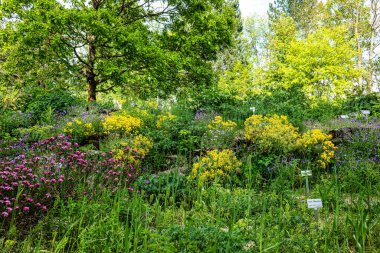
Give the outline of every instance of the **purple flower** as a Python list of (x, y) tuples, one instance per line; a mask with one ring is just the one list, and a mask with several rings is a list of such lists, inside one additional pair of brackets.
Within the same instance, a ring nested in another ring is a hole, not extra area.
[(25, 212), (29, 212), (29, 207), (25, 206), (24, 208), (23, 206), (23, 211)]
[(7, 217), (10, 215), (6, 212), (2, 212), (2, 216)]

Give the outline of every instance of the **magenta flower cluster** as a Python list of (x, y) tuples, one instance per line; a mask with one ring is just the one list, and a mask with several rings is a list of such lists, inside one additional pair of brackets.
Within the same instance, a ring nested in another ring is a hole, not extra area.
[[(106, 189), (110, 189), (114, 192), (122, 187), (126, 187), (129, 191), (133, 191), (131, 185), (139, 175), (139, 171), (130, 164), (123, 160), (113, 159), (112, 151), (106, 152), (95, 152), (90, 154), (80, 151), (77, 143), (72, 143), (69, 137), (64, 135), (60, 135), (32, 144), (26, 148), (10, 153), (15, 155), (0, 158), (0, 219), (8, 221), (14, 216), (16, 220), (25, 217), (41, 217), (46, 210), (53, 205), (54, 201), (57, 197), (64, 200), (70, 198), (76, 198)], [(8, 146), (8, 152), (19, 147), (13, 146)], [(136, 159), (138, 155), (136, 151)]]

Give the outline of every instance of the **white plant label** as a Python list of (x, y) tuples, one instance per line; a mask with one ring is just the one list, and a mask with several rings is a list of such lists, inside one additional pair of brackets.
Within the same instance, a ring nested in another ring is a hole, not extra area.
[(307, 199), (308, 208), (314, 209), (321, 208), (323, 207), (322, 200), (320, 199)]
[(250, 107), (250, 111), (251, 109), (254, 114), (256, 110), (256, 108), (255, 107)]
[(370, 110), (361, 110), (361, 113), (364, 115), (369, 115), (370, 114)]
[(312, 176), (312, 171), (310, 170), (303, 170), (305, 171), (301, 171), (301, 175), (304, 177), (305, 176)]
[(340, 118), (343, 119), (349, 119), (349, 116), (347, 115), (340, 115)]

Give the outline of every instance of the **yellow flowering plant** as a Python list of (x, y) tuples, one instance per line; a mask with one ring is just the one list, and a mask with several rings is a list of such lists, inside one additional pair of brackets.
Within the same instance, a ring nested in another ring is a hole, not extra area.
[(142, 160), (148, 155), (153, 146), (153, 141), (149, 138), (140, 134), (131, 138), (119, 140), (116, 145), (116, 148), (114, 154), (114, 159), (122, 159), (127, 161), (131, 164), (135, 166), (140, 165)]
[(135, 130), (136, 129), (140, 128), (143, 124), (142, 120), (140, 118), (131, 116), (127, 114), (119, 113), (117, 114), (113, 114), (109, 116), (105, 117), (102, 123), (104, 133), (108, 134), (113, 133), (128, 134)]
[(317, 129), (309, 131), (303, 134), (299, 133), (298, 129), (289, 122), (286, 116), (271, 115), (267, 116), (261, 115), (254, 115), (245, 120), (245, 138), (253, 143), (259, 154), (264, 154), (272, 156), (277, 155), (300, 154), (303, 156), (307, 155), (309, 158), (318, 157), (317, 162), (321, 168), (326, 168), (329, 163), (331, 163), (335, 153), (336, 148), (331, 140), (333, 136), (323, 133), (321, 130)]
[(315, 129), (302, 134), (302, 138), (299, 138), (298, 142), (298, 146), (301, 154), (307, 154), (311, 157), (314, 156), (318, 157), (317, 163), (321, 168), (325, 168), (331, 161), (335, 155), (335, 150), (337, 149), (331, 140), (333, 136), (323, 133), (320, 129)]
[(201, 158), (199, 162), (194, 163), (190, 176), (191, 181), (197, 179), (200, 184), (213, 181), (218, 180), (218, 182), (224, 182), (225, 180), (235, 176), (240, 170), (242, 164), (237, 158), (232, 150), (228, 149), (222, 150), (211, 150), (207, 151), (206, 155)]
[(156, 123), (156, 127), (159, 128), (159, 129), (164, 127), (166, 122), (171, 121), (172, 121), (177, 118), (176, 116), (170, 113), (168, 113), (164, 115), (159, 115), (157, 120)]
[(286, 154), (294, 150), (297, 146), (297, 141), (300, 136), (298, 129), (291, 124), (288, 120), (286, 116), (271, 115), (267, 116), (259, 115), (253, 115), (247, 119), (244, 124), (245, 133), (244, 134), (246, 139), (253, 142), (255, 146), (260, 152), (265, 153)]
[(228, 148), (234, 140), (236, 131), (237, 124), (234, 122), (230, 120), (224, 120), (222, 116), (216, 116), (207, 127), (208, 129), (205, 135), (205, 139), (204, 142), (207, 148)]
[(66, 122), (66, 123), (63, 129), (63, 132), (68, 135), (72, 136), (73, 139), (78, 142), (81, 142), (88, 138), (96, 135), (96, 130), (94, 124), (94, 123), (89, 120), (85, 120), (80, 118), (74, 118), (73, 120)]

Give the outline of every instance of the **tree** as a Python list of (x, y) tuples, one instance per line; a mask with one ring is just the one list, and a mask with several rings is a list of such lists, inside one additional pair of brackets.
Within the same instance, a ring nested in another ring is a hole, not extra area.
[(309, 32), (318, 28), (325, 15), (325, 10), (324, 6), (322, 2), (317, 0), (275, 0), (274, 3), (269, 3), (269, 8), (268, 15), (271, 23), (274, 23), (282, 16), (290, 17), (295, 21), (297, 29), (305, 37)]
[(279, 51), (283, 54), (276, 61), (272, 62), (273, 67), (268, 71), (267, 84), (271, 87), (279, 87), (287, 89), (297, 89), (303, 91), (306, 96), (312, 101), (330, 101), (342, 98), (348, 93), (352, 92), (356, 82), (361, 73), (356, 67), (354, 61), (355, 49), (354, 44), (345, 26), (338, 26), (331, 28), (321, 28), (314, 32), (309, 34), (305, 39), (293, 38), (281, 46), (287, 50)]
[(80, 84), (86, 83), (88, 90), (88, 101), (95, 101), (97, 92), (108, 91), (120, 85), (125, 89), (147, 91), (158, 90), (166, 92), (184, 84), (209, 84), (214, 80), (210, 62), (215, 59), (217, 53), (231, 45), (233, 34), (237, 29), (239, 17), (237, 10), (238, 5), (236, 0), (143, 0), (67, 0), (63, 2), (54, 0), (3, 0), (0, 10), (0, 21), (6, 25), (0, 30), (0, 60), (0, 65), (8, 82), (18, 78), (23, 83), (32, 82), (42, 84), (51, 83), (55, 85), (68, 80)]
[[(326, 5), (329, 10), (330, 14), (329, 22), (331, 27), (342, 25), (346, 25), (350, 34), (350, 38), (354, 38), (356, 45), (356, 52), (357, 68), (362, 70), (364, 66), (364, 60), (363, 53), (368, 50), (369, 38), (369, 21), (370, 16), (369, 13), (369, 8), (365, 4), (366, 0), (329, 0)], [(359, 79), (359, 86), (362, 87), (363, 85), (363, 79), (362, 75)]]
[(379, 31), (380, 25), (380, 1), (378, 0), (372, 0), (370, 1), (371, 7), (371, 11), (370, 32), (370, 44), (369, 48), (368, 69), (367, 90), (367, 92), (371, 92), (373, 87), (373, 78), (375, 66), (374, 65), (375, 51), (376, 49), (379, 45), (378, 36), (377, 36)]

